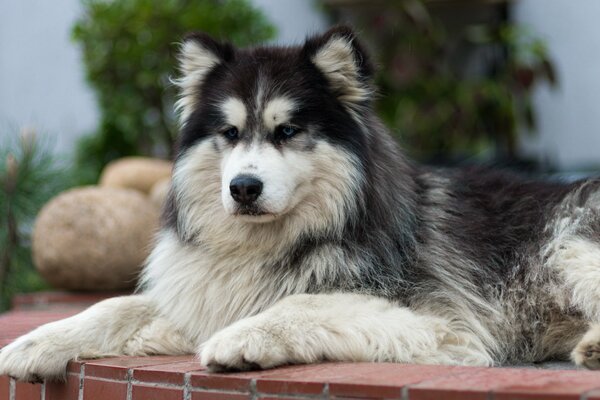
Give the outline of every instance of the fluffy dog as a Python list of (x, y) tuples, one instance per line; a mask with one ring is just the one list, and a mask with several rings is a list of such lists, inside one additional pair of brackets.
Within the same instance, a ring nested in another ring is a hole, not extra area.
[(590, 180), (567, 184), (540, 182), (483, 170), (435, 170), (409, 162), (372, 111), (372, 65), (352, 31), (339, 26), (296, 47), (262, 47), (241, 50), (203, 34), (189, 34), (181, 46), (178, 111), (182, 122), (171, 192), (158, 241), (144, 270), (138, 294), (106, 300), (73, 317), (37, 328), (0, 351), (0, 373), (26, 380), (62, 377), (70, 359), (113, 355), (186, 354), (197, 352), (202, 363), (214, 370), (243, 370), (322, 361), (369, 361), (486, 366), (569, 357), (587, 368), (600, 368), (600, 274), (600, 180)]

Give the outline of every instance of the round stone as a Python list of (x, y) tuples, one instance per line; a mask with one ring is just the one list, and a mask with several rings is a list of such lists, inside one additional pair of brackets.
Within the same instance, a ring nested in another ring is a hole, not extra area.
[(150, 192), (149, 197), (153, 203), (162, 209), (166, 201), (171, 185), (171, 178), (166, 178), (156, 183), (152, 188)]
[(36, 220), (32, 237), (32, 246), (34, 263), (42, 276), (52, 285), (58, 288), (77, 290), (109, 290), (130, 288), (135, 285), (139, 271), (149, 253), (159, 222), (159, 209), (146, 196), (135, 190), (118, 188), (83, 187), (70, 190), (60, 194), (43, 207)]
[(172, 167), (172, 163), (168, 161), (158, 159), (141, 157), (126, 157), (114, 161), (108, 164), (104, 169), (101, 175), (99, 185), (105, 187), (118, 187), (135, 189), (147, 194), (149, 194), (153, 186), (158, 182), (171, 176)]

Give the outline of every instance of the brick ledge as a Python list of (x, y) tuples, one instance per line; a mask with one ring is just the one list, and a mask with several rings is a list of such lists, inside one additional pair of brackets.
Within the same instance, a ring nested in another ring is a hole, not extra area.
[(66, 400), (89, 399), (132, 400), (163, 399), (167, 400), (232, 399), (276, 399), (352, 398), (417, 400), (460, 399), (504, 400), (513, 399), (573, 399), (600, 400), (600, 373), (587, 371), (558, 371), (500, 368), (449, 367), (439, 366), (361, 363), (329, 363), (317, 365), (283, 367), (275, 370), (225, 374), (212, 374), (204, 370), (192, 356), (182, 357), (126, 357), (69, 363), (66, 383), (29, 384), (15, 381), (6, 377), (0, 377), (0, 399), (17, 400)]
[(93, 292), (79, 292), (57, 291), (44, 291), (15, 295), (12, 299), (12, 310), (42, 310), (62, 308), (77, 308), (82, 309), (102, 300), (112, 297), (131, 294), (131, 291), (127, 291), (109, 292), (105, 291)]
[[(485, 368), (363, 363), (328, 363), (316, 365), (291, 366), (265, 371), (225, 374), (211, 374), (204, 370), (193, 356), (177, 357), (124, 357), (82, 361), (69, 363), (66, 383), (29, 384), (15, 381), (6, 376), (0, 377), (0, 400), (134, 400), (162, 399), (166, 400), (277, 399), (353, 398), (418, 400), (457, 399), (473, 400), (546, 399), (564, 400), (571, 399), (600, 400), (600, 372), (577, 370), (548, 370), (513, 368)], [(16, 337), (43, 323), (69, 316), (78, 309), (36, 311), (15, 310), (0, 316), (0, 346), (7, 344)]]

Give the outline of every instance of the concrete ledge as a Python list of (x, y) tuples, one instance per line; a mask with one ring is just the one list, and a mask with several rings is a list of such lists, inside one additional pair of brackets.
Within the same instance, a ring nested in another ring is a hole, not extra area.
[[(204, 370), (193, 356), (177, 357), (119, 357), (69, 363), (66, 383), (46, 382), (42, 384), (32, 384), (17, 382), (5, 376), (0, 378), (0, 400), (135, 400), (162, 399), (166, 400), (233, 399), (287, 399), (364, 398), (368, 399), (445, 400), (461, 399), (470, 400), (547, 399), (600, 400), (600, 372), (577, 370), (555, 370), (528, 368), (485, 368), (363, 363), (327, 363), (316, 365), (289, 366), (272, 370), (243, 373), (213, 374)], [(0, 316), (0, 346), (43, 323), (69, 316), (78, 311), (71, 307), (67, 310), (16, 310)]]

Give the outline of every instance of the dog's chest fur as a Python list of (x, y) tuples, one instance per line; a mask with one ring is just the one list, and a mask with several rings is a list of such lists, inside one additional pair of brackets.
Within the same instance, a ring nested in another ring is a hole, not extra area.
[[(327, 282), (345, 280), (344, 276), (335, 274), (330, 266), (332, 249), (322, 249), (311, 254), (306, 254), (301, 265), (290, 268), (283, 259), (279, 268), (276, 264), (277, 254), (265, 259), (264, 254), (255, 254), (241, 253), (239, 257), (230, 254), (220, 257), (212, 255), (200, 246), (182, 243), (173, 232), (162, 232), (160, 240), (152, 255), (144, 274), (143, 281), (144, 291), (153, 298), (161, 314), (165, 316), (189, 337), (194, 338), (199, 345), (217, 331), (240, 319), (259, 313), (284, 297), (292, 294), (312, 292), (318, 287), (323, 288)], [(321, 251), (327, 252), (327, 258)]]

